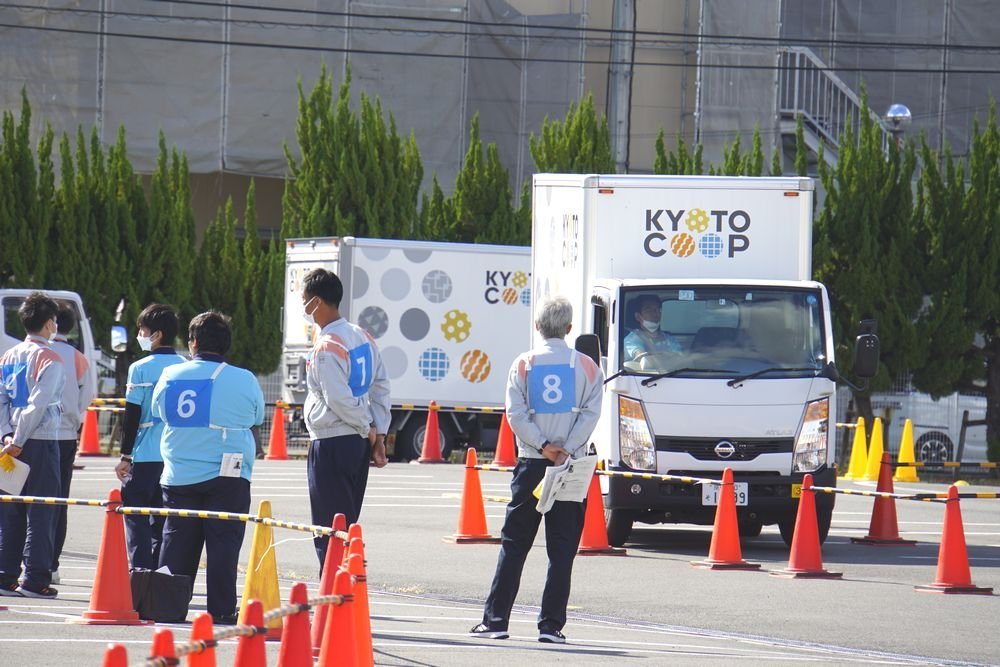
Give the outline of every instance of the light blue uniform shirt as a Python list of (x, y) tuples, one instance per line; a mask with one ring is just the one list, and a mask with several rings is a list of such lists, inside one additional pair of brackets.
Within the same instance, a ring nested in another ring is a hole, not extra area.
[(200, 483), (219, 477), (224, 453), (238, 453), (243, 455), (240, 476), (250, 481), (256, 448), (250, 428), (263, 423), (264, 399), (257, 378), (247, 370), (198, 356), (193, 360), (164, 369), (153, 391), (152, 413), (164, 422), (161, 444), (164, 466), (161, 482), (163, 486), (178, 486)]
[(129, 403), (141, 406), (140, 422), (132, 453), (134, 462), (162, 462), (163, 458), (160, 451), (160, 442), (163, 430), (163, 423), (158, 417), (154, 417), (151, 410), (153, 390), (164, 368), (186, 362), (186, 358), (172, 351), (154, 352), (148, 356), (134, 363), (129, 367), (125, 400)]

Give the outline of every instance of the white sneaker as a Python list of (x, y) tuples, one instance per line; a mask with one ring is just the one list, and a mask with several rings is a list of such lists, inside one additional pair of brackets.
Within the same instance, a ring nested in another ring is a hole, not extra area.
[(58, 570), (54, 570), (51, 574), (51, 583), (53, 584), (57, 584), (61, 583), (59, 572)]

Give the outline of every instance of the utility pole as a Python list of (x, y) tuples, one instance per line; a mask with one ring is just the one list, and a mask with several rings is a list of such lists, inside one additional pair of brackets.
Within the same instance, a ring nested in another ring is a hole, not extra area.
[(614, 0), (612, 23), (613, 30), (611, 40), (608, 85), (608, 108), (611, 149), (615, 162), (617, 173), (628, 173), (629, 149), (631, 86), (633, 73), (635, 29), (635, 0)]

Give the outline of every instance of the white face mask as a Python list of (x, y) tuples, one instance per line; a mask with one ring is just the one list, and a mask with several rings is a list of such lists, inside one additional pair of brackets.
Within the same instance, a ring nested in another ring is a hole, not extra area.
[(152, 341), (152, 336), (146, 337), (137, 334), (136, 339), (142, 351), (151, 351), (153, 346)]
[(642, 319), (642, 325), (644, 329), (651, 333), (655, 333), (659, 328), (659, 322)]
[(306, 322), (311, 325), (316, 324), (314, 316), (315, 309), (311, 312), (308, 311), (308, 307), (316, 297), (314, 297), (308, 301), (304, 305), (304, 310), (303, 317)]

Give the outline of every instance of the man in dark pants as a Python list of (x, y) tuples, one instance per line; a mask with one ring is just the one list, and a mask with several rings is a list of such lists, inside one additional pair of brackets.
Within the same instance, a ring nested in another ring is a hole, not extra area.
[[(305, 421), (311, 438), (307, 466), (313, 525), (331, 526), (335, 513), (344, 513), (349, 525), (358, 521), (367, 483), (370, 459), (380, 468), (387, 464), (384, 441), (390, 420), (389, 382), (379, 352), (371, 335), (341, 316), (339, 308), (343, 295), (343, 284), (334, 273), (318, 268), (306, 275), (303, 282), (302, 300), (305, 320), (321, 329), (307, 360), (307, 396), (304, 407)], [(329, 537), (314, 538), (321, 571), (325, 560)]]
[[(61, 398), (64, 375), (63, 362), (48, 342), (56, 335), (58, 304), (40, 292), (34, 292), (27, 297), (18, 310), (19, 319), (28, 335), (25, 340), (5, 352), (0, 360), (0, 440), (3, 446), (0, 454), (19, 459), (30, 467), (21, 495), (54, 496), (60, 493), (59, 452), (56, 440), (61, 416)], [(56, 598), (58, 593), (51, 585), (56, 509), (53, 505), (0, 503), (0, 595), (17, 597)], [(23, 563), (23, 578), (19, 584)]]
[[(238, 513), (247, 513), (250, 507), (250, 483), (256, 448), (251, 429), (262, 424), (264, 412), (263, 396), (257, 378), (247, 370), (229, 365), (223, 360), (231, 345), (231, 333), (227, 318), (216, 312), (207, 312), (194, 317), (189, 326), (189, 344), (194, 359), (164, 369), (153, 391), (151, 412), (165, 423), (161, 443), (164, 465), (161, 483), (166, 508)], [(231, 625), (237, 622), (237, 565), (245, 528), (244, 522), (170, 517), (165, 522), (159, 565), (168, 567), (172, 573), (196, 576), (203, 546), (207, 554), (207, 609), (216, 625)]]
[[(511, 611), (516, 597), (524, 564), (542, 519), (533, 493), (549, 467), (587, 454), (586, 446), (600, 415), (604, 376), (595, 361), (568, 347), (564, 340), (571, 327), (572, 307), (564, 297), (543, 301), (534, 323), (544, 343), (516, 359), (508, 377), (506, 403), (508, 420), (516, 438), (519, 456), (511, 485), (512, 497), (502, 531), (501, 552), (481, 623), (470, 630), (470, 636), (498, 639), (507, 638)], [(584, 518), (584, 503), (557, 500), (545, 514), (546, 548), (549, 564), (537, 625), (541, 642), (566, 643), (561, 630), (565, 624), (573, 561), (579, 544)]]
[[(151, 412), (153, 390), (164, 369), (188, 361), (173, 348), (178, 331), (178, 317), (170, 306), (154, 303), (146, 307), (137, 318), (137, 341), (141, 349), (150, 354), (129, 366), (120, 452), (121, 458), (114, 471), (122, 484), (121, 494), (124, 506), (158, 508), (162, 506), (162, 493), (160, 481), (164, 466), (160, 446), (164, 423)], [(163, 517), (124, 516), (129, 557), (132, 568), (155, 570), (158, 566), (164, 522)]]
[[(64, 386), (61, 399), (62, 415), (58, 435), (60, 478), (61, 484), (60, 497), (69, 497), (78, 442), (83, 416), (96, 395), (96, 382), (94, 374), (90, 372), (88, 359), (68, 339), (77, 324), (77, 317), (72, 307), (64, 303), (59, 305), (57, 320), (58, 331), (52, 343), (53, 348), (61, 358), (64, 368)], [(59, 583), (59, 561), (65, 541), (67, 528), (67, 506), (63, 505), (56, 508), (56, 526), (52, 572), (52, 583)]]

